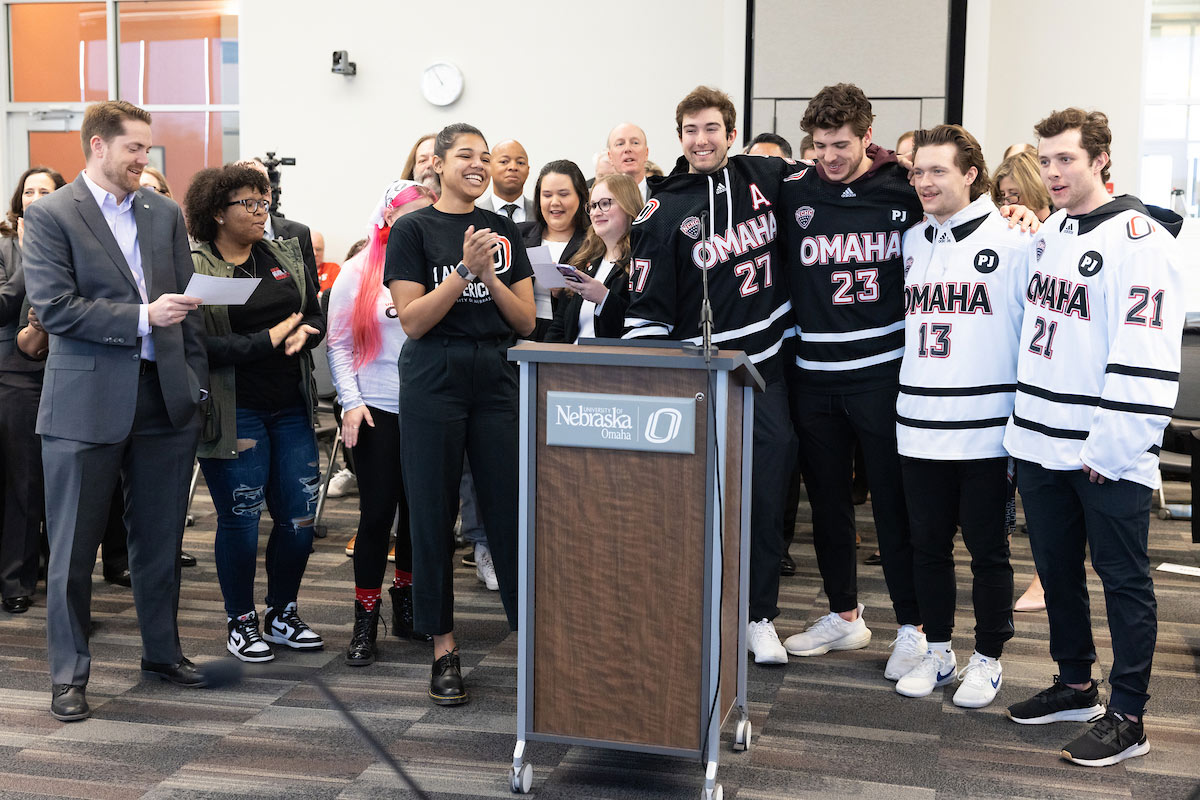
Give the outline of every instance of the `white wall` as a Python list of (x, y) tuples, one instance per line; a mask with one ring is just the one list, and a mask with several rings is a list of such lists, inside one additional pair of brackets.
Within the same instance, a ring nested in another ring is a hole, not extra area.
[[(386, 184), (398, 176), (411, 145), (419, 135), (462, 120), (478, 126), (491, 143), (517, 137), (528, 150), (533, 167), (525, 192), (530, 196), (537, 169), (548, 160), (570, 158), (590, 177), (593, 158), (613, 125), (629, 119), (646, 129), (652, 159), (668, 170), (680, 153), (674, 127), (674, 106), (690, 90), (703, 82), (727, 91), (741, 110), (744, 91), (745, 0), (691, 0), (684, 11), (677, 3), (610, 4), (556, 0), (527, 0), (503, 5), (476, 0), (424, 5), (421, 23), (412, 16), (414, 4), (380, 0), (247, 0), (240, 5), (241, 155), (260, 155), (268, 150), (298, 159), (295, 167), (283, 167), (283, 211), (325, 233), (328, 259), (340, 261), (350, 243), (366, 234), (367, 217)], [(419, 93), (421, 68), (437, 59), (456, 63), (465, 74), (465, 89), (459, 102), (443, 110), (428, 104)], [(331, 52), (346, 49), (359, 74), (349, 78), (330, 72)]]
[(989, 167), (998, 165), (1007, 146), (1022, 141), (1036, 144), (1033, 125), (1052, 111), (1072, 105), (1107, 113), (1114, 138), (1112, 177), (1115, 194), (1136, 193), (1139, 185), (1142, 66), (1151, 0), (969, 0), (963, 125), (980, 139)]

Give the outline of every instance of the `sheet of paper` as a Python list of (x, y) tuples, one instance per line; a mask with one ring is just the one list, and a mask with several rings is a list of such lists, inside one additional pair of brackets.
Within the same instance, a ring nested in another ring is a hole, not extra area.
[(1157, 569), (1162, 571), (1191, 576), (1200, 577), (1200, 568), (1194, 566), (1169, 563), (1163, 563)]
[(563, 275), (558, 271), (557, 266), (551, 257), (548, 246), (544, 245), (526, 249), (537, 282), (545, 288), (566, 288), (568, 285)]
[(189, 296), (202, 298), (205, 305), (243, 305), (260, 283), (260, 278), (228, 278), (194, 273), (183, 293)]

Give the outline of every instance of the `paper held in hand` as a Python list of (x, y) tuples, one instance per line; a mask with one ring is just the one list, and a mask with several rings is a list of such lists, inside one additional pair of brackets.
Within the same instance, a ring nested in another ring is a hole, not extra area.
[(563, 275), (558, 269), (558, 264), (551, 258), (548, 246), (543, 245), (526, 249), (537, 282), (544, 288), (567, 288), (569, 285)]
[(261, 278), (230, 278), (194, 273), (183, 294), (201, 298), (206, 305), (241, 305), (245, 303), (259, 284)]

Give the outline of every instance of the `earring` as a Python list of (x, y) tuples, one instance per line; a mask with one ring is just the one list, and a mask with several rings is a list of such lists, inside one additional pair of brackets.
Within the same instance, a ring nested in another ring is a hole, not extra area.
[(218, 218), (218, 224), (224, 224), (224, 222), (223, 218)]

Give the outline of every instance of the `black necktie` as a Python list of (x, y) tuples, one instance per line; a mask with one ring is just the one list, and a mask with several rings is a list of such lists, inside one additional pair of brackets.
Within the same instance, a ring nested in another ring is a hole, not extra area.
[(502, 206), (502, 210), (510, 219), (510, 220), (514, 219), (514, 214), (519, 208), (517, 204), (513, 203), (509, 203)]

